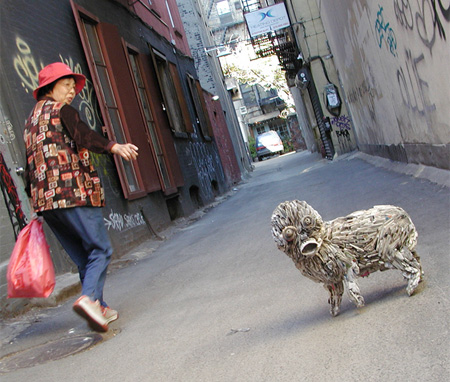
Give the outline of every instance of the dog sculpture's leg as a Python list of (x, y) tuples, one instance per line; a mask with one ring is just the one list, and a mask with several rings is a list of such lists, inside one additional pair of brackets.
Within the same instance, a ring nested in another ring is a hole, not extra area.
[(325, 285), (325, 287), (329, 292), (330, 296), (328, 301), (330, 305), (330, 313), (332, 316), (336, 316), (339, 314), (340, 306), (344, 289), (344, 286), (342, 282), (338, 283)]
[(351, 267), (348, 269), (346, 274), (344, 278), (344, 282), (347, 287), (350, 299), (358, 308), (364, 306), (365, 302), (363, 296), (361, 295), (359, 287), (356, 280), (359, 273), (359, 268), (356, 262), (353, 262)]
[(400, 251), (394, 250), (393, 255), (392, 264), (395, 268), (400, 270), (405, 278), (408, 279), (408, 284), (406, 289), (409, 296), (411, 296), (414, 292), (422, 278), (422, 270), (419, 258), (415, 252), (411, 252), (408, 248), (404, 247)]

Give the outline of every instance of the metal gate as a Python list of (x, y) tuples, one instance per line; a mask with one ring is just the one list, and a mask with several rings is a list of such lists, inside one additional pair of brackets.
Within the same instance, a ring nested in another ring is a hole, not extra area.
[(15, 184), (10, 174), (2, 153), (0, 151), (0, 183), (1, 189), (5, 202), (9, 216), (14, 232), (16, 238), (21, 229), (26, 226), (26, 218), (22, 210), (20, 201)]

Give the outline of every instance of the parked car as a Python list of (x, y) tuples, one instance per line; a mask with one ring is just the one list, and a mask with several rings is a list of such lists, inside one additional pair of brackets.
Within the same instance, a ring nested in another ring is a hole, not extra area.
[(283, 144), (277, 132), (272, 130), (261, 134), (256, 137), (256, 151), (259, 162), (265, 157), (269, 157), (275, 155), (283, 153)]

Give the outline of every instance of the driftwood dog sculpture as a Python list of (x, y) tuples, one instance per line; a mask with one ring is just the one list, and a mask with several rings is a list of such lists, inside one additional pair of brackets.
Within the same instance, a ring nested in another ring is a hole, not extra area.
[(302, 274), (316, 282), (322, 283), (329, 292), (330, 314), (334, 316), (338, 315), (345, 284), (351, 300), (358, 307), (364, 306), (364, 301), (357, 283), (357, 277), (364, 277), (378, 270), (382, 271), (391, 268), (399, 269), (408, 281), (406, 291), (411, 296), (421, 280), (422, 274), (420, 259), (415, 251), (417, 232), (408, 214), (401, 208), (388, 205), (376, 206), (368, 210), (358, 211), (325, 223), (319, 214), (309, 205), (303, 201), (294, 200), (281, 203), (274, 211), (271, 218), (272, 228), (272, 235), (279, 249), (287, 254), (293, 261)]

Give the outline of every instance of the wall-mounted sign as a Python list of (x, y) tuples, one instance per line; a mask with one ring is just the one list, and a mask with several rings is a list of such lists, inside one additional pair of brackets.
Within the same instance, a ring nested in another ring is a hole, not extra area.
[(271, 31), (275, 31), (290, 26), (289, 20), (284, 3), (280, 3), (278, 4), (264, 8), (258, 10), (250, 13), (246, 13), (245, 16), (250, 35), (251, 37), (255, 37), (261, 34), (267, 33)]

